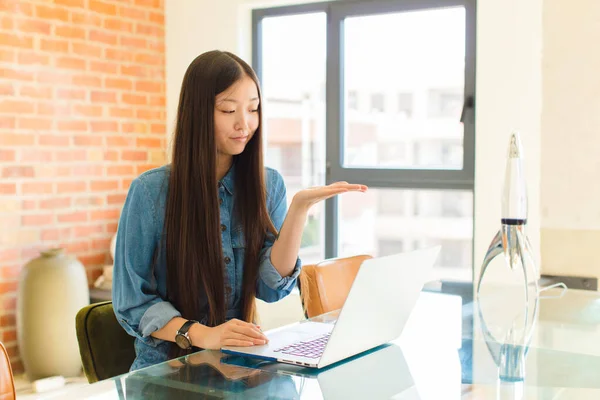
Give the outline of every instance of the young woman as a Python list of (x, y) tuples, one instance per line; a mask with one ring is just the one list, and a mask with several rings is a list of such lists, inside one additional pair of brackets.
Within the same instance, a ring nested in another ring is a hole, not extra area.
[(175, 128), (172, 164), (146, 172), (132, 182), (122, 213), (118, 229), (113, 282), (113, 301), (115, 313), (122, 327), (135, 338), (136, 358), (131, 369), (137, 369), (188, 353), (191, 348), (217, 349), (225, 345), (249, 346), (265, 344), (267, 339), (255, 323), (255, 297), (273, 303), (289, 294), (302, 268), (298, 255), (303, 229), (309, 208), (320, 201), (348, 191), (366, 191), (366, 186), (340, 182), (328, 186), (305, 189), (295, 194), (288, 212), (283, 179), (277, 171), (263, 166), (261, 122), (261, 98), (257, 77), (249, 65), (231, 53), (212, 50), (197, 57), (187, 69), (182, 85)]

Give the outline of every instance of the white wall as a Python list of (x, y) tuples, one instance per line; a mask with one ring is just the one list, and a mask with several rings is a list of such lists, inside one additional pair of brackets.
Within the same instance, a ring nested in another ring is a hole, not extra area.
[[(526, 165), (529, 193), (529, 235), (538, 260), (540, 244), (540, 135), (541, 89), (542, 0), (478, 0), (476, 147), (475, 208), (475, 272), (477, 276), (481, 262), (491, 240), (499, 228), (501, 191), (509, 134), (514, 129), (521, 131), (523, 144), (526, 152)], [(205, 51), (213, 49), (230, 50), (251, 61), (251, 11), (253, 7), (282, 5), (293, 1), (281, 0), (256, 1), (248, 0), (166, 0), (167, 101), (167, 117), (171, 127), (175, 116), (181, 81), (185, 70), (193, 58)]]
[(592, 276), (600, 278), (600, 179), (600, 54), (597, 50), (597, 41), (600, 36), (600, 2), (596, 0), (580, 0), (566, 4), (560, 0), (544, 0), (544, 38), (543, 81), (544, 87), (542, 125), (544, 133), (541, 143), (542, 152), (542, 209), (543, 273)]

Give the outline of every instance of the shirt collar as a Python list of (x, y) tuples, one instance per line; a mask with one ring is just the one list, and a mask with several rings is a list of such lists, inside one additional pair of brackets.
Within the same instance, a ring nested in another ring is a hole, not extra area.
[(226, 174), (219, 182), (219, 186), (223, 186), (227, 192), (231, 195), (233, 195), (234, 184), (235, 168), (233, 164)]

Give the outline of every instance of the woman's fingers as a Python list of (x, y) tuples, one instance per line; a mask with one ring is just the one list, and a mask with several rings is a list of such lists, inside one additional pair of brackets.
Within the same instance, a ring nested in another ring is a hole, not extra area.
[(224, 346), (232, 346), (247, 347), (252, 346), (255, 344), (251, 341), (246, 340), (230, 339), (226, 339), (222, 342)]
[(255, 345), (261, 345), (266, 344), (267, 341), (265, 339), (261, 339), (254, 337), (245, 335), (245, 334), (235, 332), (231, 332), (225, 336), (228, 339), (233, 339), (243, 341), (247, 341), (251, 342)]
[(261, 332), (259, 330), (252, 326), (248, 326), (238, 325), (231, 330), (235, 333), (241, 334), (247, 337), (260, 340), (266, 341), (267, 337)]

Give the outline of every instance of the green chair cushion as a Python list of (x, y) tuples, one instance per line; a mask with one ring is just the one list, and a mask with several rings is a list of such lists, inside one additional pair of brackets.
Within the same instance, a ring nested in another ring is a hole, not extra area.
[(118, 322), (114, 313), (112, 302), (108, 301), (89, 305), (81, 309), (76, 316), (76, 330), (84, 372), (90, 383), (114, 377), (128, 372), (135, 358), (134, 338), (125, 332)]

